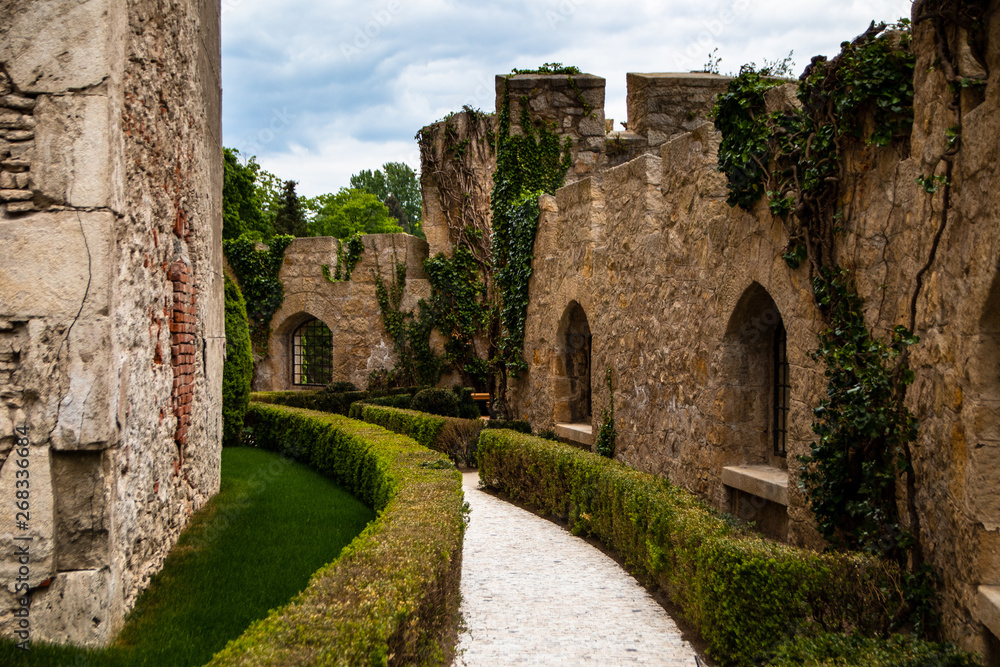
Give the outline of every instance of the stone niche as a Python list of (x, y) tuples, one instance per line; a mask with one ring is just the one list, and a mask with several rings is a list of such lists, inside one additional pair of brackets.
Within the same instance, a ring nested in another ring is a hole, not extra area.
[[(18, 639), (98, 646), (109, 641), (194, 512), (218, 490), (221, 425), (221, 368), (225, 348), (221, 272), (221, 157), (219, 9), (214, 1), (15, 0), (5, 3), (0, 36), (0, 500), (0, 634)], [(26, 500), (29, 510), (21, 518), (6, 509)]]

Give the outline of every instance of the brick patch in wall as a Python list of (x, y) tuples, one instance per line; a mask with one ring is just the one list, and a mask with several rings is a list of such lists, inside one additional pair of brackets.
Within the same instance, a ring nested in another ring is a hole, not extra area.
[(172, 410), (178, 421), (174, 439), (181, 448), (187, 443), (187, 435), (191, 420), (191, 404), (193, 399), (195, 358), (196, 290), (190, 267), (182, 261), (175, 261), (169, 268), (169, 277), (173, 284), (173, 307), (170, 326), (171, 334), (171, 361), (173, 370)]

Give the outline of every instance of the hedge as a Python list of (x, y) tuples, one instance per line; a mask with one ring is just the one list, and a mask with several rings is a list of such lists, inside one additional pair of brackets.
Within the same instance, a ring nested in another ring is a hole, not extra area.
[(257, 443), (303, 462), (341, 484), (376, 510), (378, 516), (341, 554), (338, 559), (317, 571), (306, 588), (288, 604), (256, 623), (218, 653), (209, 664), (215, 666), (317, 664), (359, 665), (446, 664), (453, 652), (457, 626), (464, 515), (460, 474), (443, 457), (415, 443), (412, 439), (338, 415), (252, 403), (247, 414)]
[(344, 392), (333, 392), (326, 390), (259, 392), (251, 394), (250, 400), (255, 402), (295, 407), (344, 415), (348, 415), (350, 407), (355, 402), (400, 395), (410, 395), (406, 400), (407, 404), (418, 389), (413, 387), (379, 392), (356, 391)]
[(358, 402), (351, 406), (350, 414), (352, 418), (379, 425), (391, 431), (410, 436), (420, 444), (429, 448), (446, 454), (455, 461), (462, 461), (469, 465), (476, 465), (475, 448), (480, 431), (483, 427), (483, 421), (439, 416), (416, 411)]
[(797, 637), (779, 647), (769, 667), (978, 667), (981, 663), (977, 656), (962, 651), (950, 644), (927, 642), (905, 635), (895, 635), (887, 639), (868, 638), (855, 635), (841, 635), (824, 633), (813, 637)]
[(693, 495), (659, 477), (634, 470), (621, 463), (553, 441), (505, 430), (482, 430), (478, 447), (480, 481), (539, 511), (567, 519), (575, 534), (591, 534), (619, 556), (642, 581), (662, 587), (679, 607), (684, 618), (700, 631), (710, 655), (724, 665), (750, 666), (770, 657), (777, 644), (791, 636), (815, 634), (822, 631), (886, 634), (903, 603), (900, 591), (901, 575), (896, 565), (860, 554), (817, 553), (771, 542), (737, 530)]

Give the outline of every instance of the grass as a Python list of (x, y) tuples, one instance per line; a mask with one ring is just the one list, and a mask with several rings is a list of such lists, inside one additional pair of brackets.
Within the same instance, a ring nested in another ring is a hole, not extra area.
[(106, 649), (90, 650), (34, 643), (28, 653), (16, 649), (11, 641), (0, 642), (0, 665), (137, 666), (178, 667), (204, 664), (231, 639), (236, 638), (253, 622), (287, 601), (306, 586), (311, 575), (324, 564), (334, 561), (341, 551), (374, 517), (372, 510), (322, 475), (270, 452), (244, 448), (226, 449), (222, 457), (222, 483), (220, 493), (193, 518), (159, 573), (140, 597), (115, 642)]

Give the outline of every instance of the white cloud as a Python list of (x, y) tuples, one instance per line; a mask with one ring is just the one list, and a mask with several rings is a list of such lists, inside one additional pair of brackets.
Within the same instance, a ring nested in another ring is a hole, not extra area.
[(282, 177), (300, 181), (300, 192), (312, 195), (346, 186), (350, 174), (393, 160), (419, 167), (414, 135), (419, 128), (466, 104), (493, 110), (493, 75), (546, 62), (573, 64), (607, 79), (606, 116), (625, 121), (625, 73), (629, 71), (679, 71), (702, 68), (715, 47), (722, 58), (721, 71), (735, 71), (747, 61), (781, 60), (791, 49), (799, 72), (817, 52), (833, 56), (840, 44), (863, 31), (871, 19), (891, 21), (910, 12), (909, 0), (848, 1), (834, 4), (781, 0), (640, 0), (626, 4), (613, 0), (525, 0), (477, 2), (473, 0), (377, 0), (368, 4), (338, 0), (223, 0), (224, 143), (255, 153), (262, 164)]

